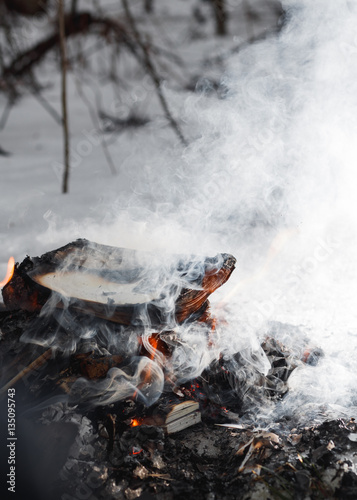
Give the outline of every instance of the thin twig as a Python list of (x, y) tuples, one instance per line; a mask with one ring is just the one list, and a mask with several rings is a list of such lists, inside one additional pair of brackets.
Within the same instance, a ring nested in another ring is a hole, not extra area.
[(63, 127), (63, 118), (51, 104), (45, 99), (42, 93), (32, 89), (31, 86), (28, 86), (28, 89), (36, 100), (37, 100), (56, 122), (58, 124)]
[[(95, 28), (99, 28), (99, 34), (105, 34), (113, 33), (116, 43), (125, 45), (130, 52), (137, 56), (136, 50), (136, 46), (127, 34), (126, 28), (118, 22), (110, 18), (100, 17), (96, 17), (87, 12), (78, 12), (75, 17), (75, 23), (71, 16), (66, 17), (65, 22), (65, 32), (67, 38), (79, 34), (94, 33)], [(18, 51), (9, 64), (3, 68), (2, 77), (6, 81), (10, 79), (19, 78), (28, 73), (33, 66), (40, 63), (49, 51), (53, 49), (59, 45), (59, 33), (56, 31), (22, 52)]]
[[(62, 117), (52, 105), (48, 102), (40, 91), (36, 88), (35, 88), (31, 84), (27, 85), (28, 90), (32, 95), (39, 103), (50, 115), (55, 121), (58, 125), (62, 126), (63, 122)], [(7, 101), (4, 109), (1, 116), (0, 121), (0, 130), (4, 129), (10, 114), (11, 109), (14, 104), (14, 98), (9, 97)]]
[(20, 380), (26, 375), (30, 372), (35, 370), (45, 364), (48, 359), (52, 356), (52, 349), (50, 348), (32, 362), (32, 363), (22, 370), (15, 376), (5, 385), (0, 389), (0, 394), (5, 393), (8, 389), (12, 387)]
[(183, 134), (178, 124), (172, 115), (162, 89), (161, 80), (152, 62), (148, 47), (144, 42), (137, 28), (135, 20), (130, 10), (129, 5), (127, 0), (122, 0), (122, 4), (132, 30), (135, 39), (143, 54), (145, 66), (155, 85), (158, 97), (160, 101), (166, 116), (171, 126), (184, 146), (189, 145)]
[(11, 108), (13, 104), (11, 99), (8, 99), (5, 105), (5, 107), (1, 116), (0, 123), (0, 130), (2, 130), (5, 126), (10, 113)]
[[(100, 129), (98, 117), (98, 113), (93, 107), (91, 102), (85, 94), (78, 78), (76, 78), (75, 81), (77, 90), (79, 95), (87, 107), (93, 124), (95, 128)], [(109, 150), (108, 145), (104, 138), (101, 136), (100, 142), (103, 152), (109, 167), (112, 175), (117, 175), (117, 170)]]
[(64, 168), (62, 189), (62, 193), (68, 193), (69, 172), (70, 168), (69, 159), (69, 134), (68, 125), (67, 102), (66, 73), (67, 69), (66, 50), (66, 37), (65, 28), (64, 5), (63, 0), (59, 0), (58, 5), (59, 30), (60, 42), (61, 66), (61, 73), (62, 77), (61, 86), (61, 100), (62, 104), (63, 126), (64, 148)]
[(212, 4), (214, 12), (216, 23), (216, 35), (221, 36), (225, 36), (227, 33), (227, 14), (226, 9), (225, 0), (212, 0)]

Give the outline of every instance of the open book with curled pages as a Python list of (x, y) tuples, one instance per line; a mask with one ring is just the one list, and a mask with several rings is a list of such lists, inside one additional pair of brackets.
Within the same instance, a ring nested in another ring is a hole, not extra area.
[(228, 254), (219, 254), (214, 257), (205, 257), (194, 255), (175, 255), (112, 247), (80, 239), (56, 250), (48, 252), (39, 257), (28, 257), (20, 264), (16, 264), (13, 277), (3, 289), (3, 298), (7, 309), (21, 309), (31, 311), (39, 311), (50, 299), (53, 306), (59, 308), (71, 308), (79, 312), (92, 315), (125, 325), (136, 324), (144, 318), (153, 326), (161, 326), (167, 324), (169, 318), (181, 323), (190, 317), (196, 319), (203, 315), (208, 306), (208, 296), (228, 280), (235, 267), (235, 258)]

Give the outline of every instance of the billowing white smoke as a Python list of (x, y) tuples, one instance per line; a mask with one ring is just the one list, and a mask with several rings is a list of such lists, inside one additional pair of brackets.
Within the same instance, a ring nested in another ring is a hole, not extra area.
[(102, 405), (107, 405), (117, 401), (131, 398), (134, 394), (139, 401), (149, 405), (160, 397), (164, 384), (163, 373), (158, 364), (143, 356), (132, 360), (131, 365), (133, 373), (132, 375), (127, 374), (128, 366), (125, 371), (118, 368), (114, 368), (110, 369), (105, 379), (94, 382), (81, 378), (77, 380), (71, 390), (69, 401), (75, 403), (79, 401), (83, 401), (87, 404)]
[[(317, 367), (299, 367), (290, 378), (291, 390), (282, 405), (281, 412), (296, 413), (298, 408), (302, 417), (311, 407), (327, 415), (332, 408), (353, 407), (357, 402), (354, 378), (357, 370), (357, 317), (354, 304), (356, 292), (357, 166), (357, 38), (355, 28), (357, 20), (357, 4), (344, 0), (283, 1), (286, 14), (284, 25), (278, 36), (249, 47), (232, 61), (225, 84), (227, 91), (226, 99), (217, 102), (203, 96), (187, 102), (188, 116), (197, 116), (200, 137), (186, 153), (177, 183), (185, 186), (188, 196), (182, 196), (177, 211), (197, 235), (203, 235), (202, 240), (207, 249), (230, 251), (238, 258), (237, 270), (228, 284), (218, 294), (228, 305), (229, 311), (222, 311), (230, 326), (221, 329), (221, 343), (230, 347), (240, 339), (241, 344), (251, 339), (252, 345), (269, 330), (268, 322), (272, 320), (299, 326), (311, 345), (319, 345), (326, 354)], [(285, 343), (302, 348), (304, 341), (287, 328)]]
[[(281, 412), (308, 414), (309, 419), (318, 408), (326, 416), (331, 411), (343, 412), (342, 407), (356, 406), (357, 400), (354, 379), (356, 371), (357, 337), (357, 319), (353, 301), (356, 294), (356, 229), (357, 65), (357, 38), (355, 33), (357, 6), (354, 2), (338, 1), (285, 1), (286, 17), (284, 28), (276, 39), (254, 45), (236, 58), (228, 84), (230, 91), (225, 106), (224, 126), (219, 141), (221, 147), (214, 152), (207, 174), (212, 178), (217, 164), (222, 165), (229, 178), (224, 195), (211, 203), (220, 208), (220, 222), (227, 216), (228, 224), (222, 223), (222, 231), (237, 249), (233, 251), (241, 262), (240, 270), (254, 261), (259, 267), (238, 291), (234, 316), (245, 323), (266, 332), (265, 320), (275, 320), (301, 326), (312, 344), (321, 346), (326, 355), (316, 367), (297, 368), (290, 380), (291, 389), (281, 408)], [(256, 236), (251, 245), (246, 246), (249, 224), (259, 225), (259, 221), (272, 229), (264, 232), (254, 229)], [(299, 337), (283, 339), (289, 344), (299, 345)], [(274, 240), (268, 251), (268, 239)], [(218, 160), (225, 155), (224, 162)]]

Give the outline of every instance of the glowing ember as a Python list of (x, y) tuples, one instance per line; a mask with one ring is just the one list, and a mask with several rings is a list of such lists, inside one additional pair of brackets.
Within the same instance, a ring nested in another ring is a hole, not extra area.
[(11, 279), (13, 275), (15, 266), (15, 261), (13, 257), (10, 257), (8, 263), (6, 275), (3, 281), (0, 282), (0, 288), (4, 287)]
[(131, 423), (130, 424), (131, 427), (135, 427), (140, 425), (140, 421), (137, 419), (132, 419)]
[(152, 348), (152, 350), (150, 354), (150, 359), (152, 359), (152, 361), (155, 357), (158, 345), (158, 341), (155, 337), (151, 336), (148, 339), (148, 341), (150, 344)]
[(136, 455), (140, 454), (143, 450), (143, 449), (137, 447), (133, 447), (132, 450), (131, 455)]

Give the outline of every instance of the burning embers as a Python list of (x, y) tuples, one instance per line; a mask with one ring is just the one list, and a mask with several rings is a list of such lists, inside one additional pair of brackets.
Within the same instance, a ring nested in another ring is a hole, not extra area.
[[(23, 322), (21, 341), (25, 343), (24, 351), (7, 362), (6, 381), (17, 382), (21, 376), (42, 365), (43, 377), (40, 371), (31, 390), (42, 398), (50, 394), (87, 409), (115, 404), (119, 421), (128, 426), (150, 425), (161, 426), (170, 434), (201, 421), (201, 412), (207, 418), (222, 422), (234, 413), (238, 414), (252, 402), (258, 402), (268, 395), (281, 396), (287, 391), (286, 381), (300, 360), (270, 338), (256, 352), (240, 351), (222, 352), (214, 321), (210, 316), (208, 296), (227, 281), (236, 266), (232, 255), (220, 254), (213, 258), (170, 256), (165, 259), (157, 254), (98, 245), (82, 239), (36, 258), (27, 258), (15, 267), (13, 275), (3, 289), (4, 303), (14, 318), (21, 317)], [(29, 367), (16, 372), (16, 364), (20, 359)], [(34, 360), (34, 348), (26, 350), (29, 345), (38, 346)]]
[(109, 247), (81, 240), (37, 258), (26, 258), (21, 264), (16, 266), (12, 277), (3, 288), (3, 298), (7, 309), (27, 311), (30, 319), (21, 337), (22, 341), (47, 348), (45, 352), (64, 364), (55, 384), (67, 393), (70, 402), (91, 406), (106, 405), (129, 398), (149, 406), (157, 400), (163, 392), (180, 394), (175, 403), (169, 404), (171, 416), (158, 418), (163, 425), (181, 420), (194, 423), (200, 419), (197, 402), (184, 402), (187, 397), (179, 389), (180, 385), (199, 376), (217, 354), (212, 341), (213, 322), (210, 318), (208, 296), (229, 279), (234, 269), (235, 259), (231, 255), (220, 254), (213, 258), (170, 256), (165, 260), (152, 253)]

